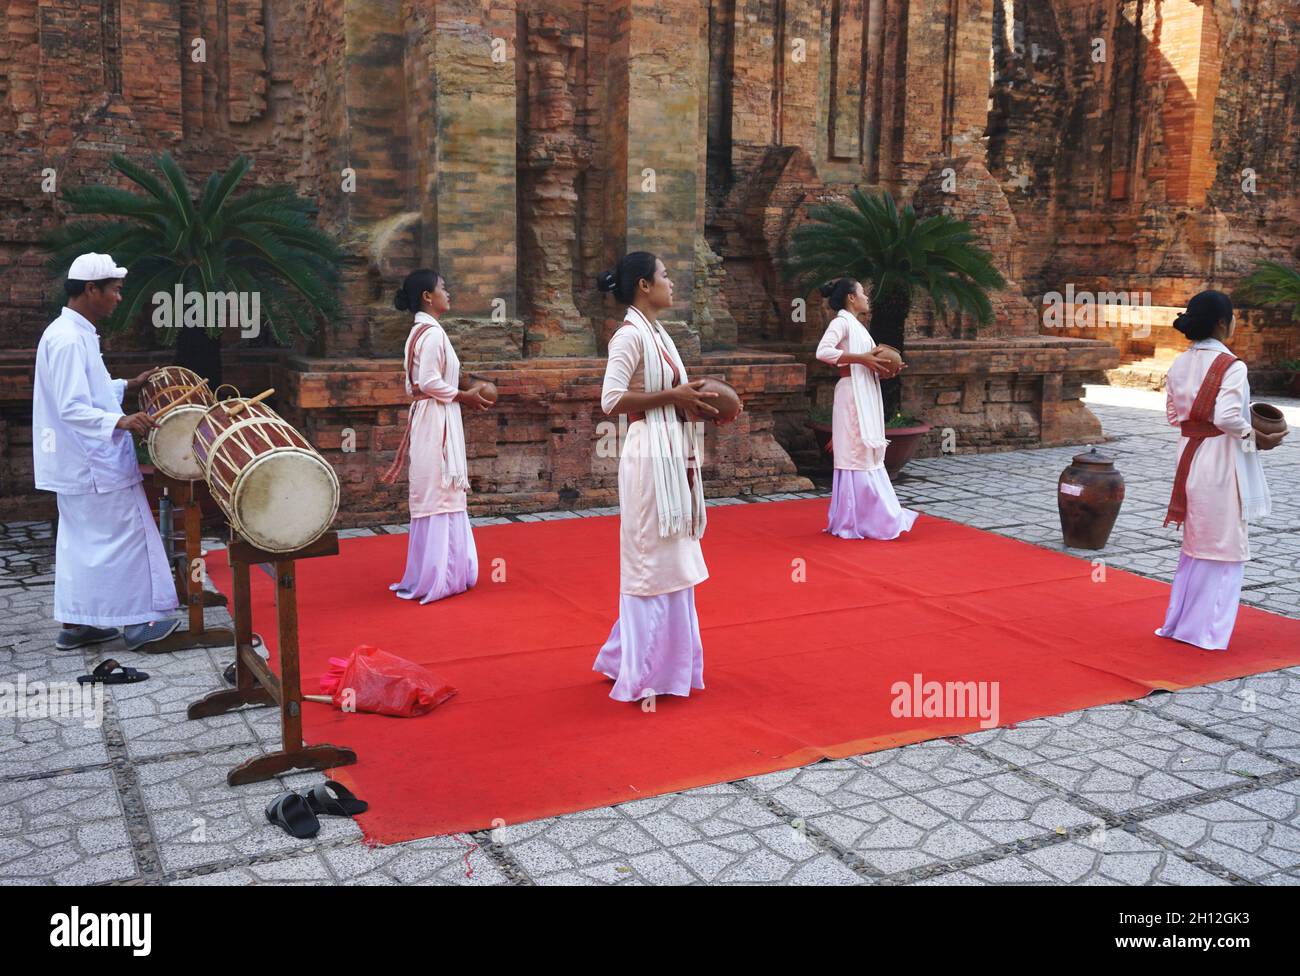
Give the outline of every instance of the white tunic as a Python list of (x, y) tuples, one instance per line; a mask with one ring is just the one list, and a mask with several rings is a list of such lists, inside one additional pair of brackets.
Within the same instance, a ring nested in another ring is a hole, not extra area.
[[(883, 403), (879, 378), (875, 372), (857, 364), (853, 369), (861, 372), (863, 383), (860, 391), (851, 376), (841, 377), (834, 389), (832, 424), (832, 445), (834, 468), (864, 471), (882, 469), (887, 445), (884, 426)], [(868, 351), (876, 346), (865, 326), (851, 313), (841, 309), (828, 325), (816, 351), (817, 359), (835, 367), (844, 353), (851, 352), (855, 333), (860, 346)], [(860, 413), (860, 408), (865, 411), (865, 424)]]
[(36, 488), (57, 492), (59, 513), (56, 547), (54, 617), (61, 623), (118, 626), (154, 621), (179, 605), (160, 535), (146, 501), (130, 431), (116, 429), (127, 381), (110, 379), (100, 351), (98, 335), (92, 323), (74, 311), (64, 307), (62, 315), (46, 328), (37, 349), (33, 407), (33, 448)]
[[(655, 474), (646, 421), (638, 420), (628, 424), (621, 448), (619, 468), (620, 543), (620, 592), (625, 595), (643, 597), (672, 593), (698, 584), (709, 578), (700, 542), (684, 533), (668, 537), (661, 537), (655, 491)], [(605, 414), (612, 414), (626, 392), (644, 392), (643, 346), (634, 327), (623, 325), (610, 340), (601, 403)], [(656, 338), (667, 343), (673, 342), (666, 332), (656, 328)]]
[[(447, 335), (435, 318), (419, 312), (408, 338), (404, 362), (414, 362), (415, 385), (411, 383), (409, 372), (406, 378), (406, 392), (413, 397), (417, 391), (430, 398), (415, 401), (409, 413), (410, 434), (409, 505), (411, 519), (467, 511), (467, 493), (464, 487), (444, 483), (447, 450), (459, 450), (461, 468), (466, 466), (461, 406), (456, 400), (460, 377), (460, 361)], [(415, 350), (409, 347), (421, 324), (428, 324)]]
[(101, 356), (98, 335), (93, 325), (77, 312), (65, 307), (60, 316), (47, 327), (38, 345), (33, 398), (33, 451), (36, 489), (73, 494), (114, 491), (142, 481), (130, 431), (115, 429), (123, 414), (121, 407), (127, 381), (111, 379)]
[[(1244, 561), (1250, 559), (1247, 524), (1243, 516), (1238, 479), (1238, 455), (1251, 428), (1246, 365), (1238, 360), (1225, 372), (1213, 410), (1212, 424), (1225, 433), (1204, 439), (1196, 453), (1186, 480), (1187, 512), (1183, 527), (1183, 552), (1193, 558), (1226, 561)], [(1175, 426), (1188, 419), (1205, 376), (1218, 355), (1230, 351), (1221, 342), (1211, 339), (1198, 342), (1175, 359), (1166, 375), (1167, 419)], [(1179, 439), (1178, 459), (1187, 447), (1188, 438)]]

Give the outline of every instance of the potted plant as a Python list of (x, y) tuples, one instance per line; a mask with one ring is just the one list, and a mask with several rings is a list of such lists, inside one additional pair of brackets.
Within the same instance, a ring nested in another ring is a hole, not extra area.
[[(266, 332), (277, 344), (288, 345), (294, 333), (311, 337), (318, 321), (338, 322), (340, 307), (334, 291), (343, 254), (334, 240), (311, 223), (316, 208), (287, 185), (257, 187), (235, 195), (240, 182), (252, 165), (239, 155), (224, 173), (210, 173), (201, 194), (193, 195), (185, 174), (168, 153), (154, 159), (160, 177), (124, 156), (115, 153), (110, 164), (144, 193), (101, 185), (72, 188), (63, 195), (74, 213), (114, 219), (74, 220), (61, 225), (44, 240), (53, 272), (62, 275), (76, 255), (89, 251), (106, 252), (130, 272), (123, 285), (123, 301), (103, 327), (107, 335), (132, 327), (144, 314), (176, 295), (228, 293), (249, 297), (246, 307), (257, 308), (256, 335)], [(177, 362), (208, 379), (213, 390), (221, 383), (221, 330), (214, 322), (202, 322), (202, 328), (184, 328), (184, 310), (177, 308), (161, 333), (163, 345), (177, 344)]]
[[(933, 427), (909, 414), (898, 412), (885, 424), (885, 433), (888, 444), (883, 462), (887, 473), (892, 482), (905, 464), (915, 456), (924, 437)], [(820, 454), (833, 454), (832, 434), (833, 430), (831, 410), (813, 408), (804, 424), (813, 431)]]
[[(785, 262), (785, 273), (805, 295), (822, 282), (844, 276), (861, 280), (868, 291), (873, 310), (869, 326), (873, 340), (905, 352), (905, 325), (916, 294), (928, 295), (938, 313), (944, 316), (950, 309), (973, 316), (981, 326), (994, 319), (988, 292), (1005, 287), (1006, 282), (993, 263), (992, 254), (977, 245), (977, 237), (968, 224), (946, 213), (920, 217), (909, 203), (900, 212), (889, 192), (871, 196), (855, 188), (848, 203), (835, 203), (811, 209), (809, 221), (795, 230)], [(889, 378), (881, 382), (885, 417), (892, 418), (901, 410), (901, 378)]]
[(886, 422), (885, 433), (888, 444), (885, 454), (884, 465), (891, 482), (907, 462), (915, 456), (925, 436), (933, 427), (911, 415), (899, 411)]

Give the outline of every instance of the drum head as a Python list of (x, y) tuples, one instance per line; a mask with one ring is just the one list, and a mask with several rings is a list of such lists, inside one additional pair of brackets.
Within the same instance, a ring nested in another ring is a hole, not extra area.
[(272, 453), (258, 459), (240, 475), (232, 500), (232, 513), (237, 521), (236, 529), (253, 545), (271, 552), (287, 552), (307, 546), (330, 528), (337, 512), (338, 498), (338, 480), (331, 466), (317, 455), (304, 451), (291, 450)]
[(166, 475), (177, 480), (198, 480), (203, 478), (203, 471), (193, 452), (193, 439), (195, 428), (205, 412), (205, 408), (200, 406), (179, 406), (168, 412), (157, 428), (151, 429), (148, 442), (149, 452), (155, 466)]

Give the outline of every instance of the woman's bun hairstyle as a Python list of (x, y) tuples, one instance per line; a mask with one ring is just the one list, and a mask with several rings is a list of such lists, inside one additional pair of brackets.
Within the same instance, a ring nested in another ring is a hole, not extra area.
[(408, 275), (394, 296), (394, 308), (400, 311), (419, 311), (423, 293), (435, 291), (442, 277), (436, 269), (417, 269)]
[(1197, 294), (1189, 302), (1186, 310), (1174, 318), (1173, 327), (1191, 341), (1200, 341), (1211, 337), (1221, 321), (1231, 321), (1233, 314), (1233, 307), (1230, 298), (1220, 291), (1208, 290)]
[(848, 277), (841, 277), (819, 286), (819, 292), (828, 302), (833, 311), (838, 312), (845, 308), (848, 296), (854, 292), (859, 283), (853, 279)]
[(653, 252), (639, 251), (626, 254), (611, 271), (606, 271), (597, 278), (597, 287), (603, 293), (613, 293), (616, 299), (623, 304), (631, 304), (635, 296), (637, 286), (641, 280), (653, 281), (656, 269), (657, 259)]

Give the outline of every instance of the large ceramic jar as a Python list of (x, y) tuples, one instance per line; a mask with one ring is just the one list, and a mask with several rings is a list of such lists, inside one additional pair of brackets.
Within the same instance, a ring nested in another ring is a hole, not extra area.
[(1058, 480), (1057, 500), (1065, 545), (1071, 548), (1100, 549), (1105, 546), (1121, 507), (1125, 491), (1123, 476), (1115, 467), (1113, 458), (1102, 454), (1092, 447), (1089, 451), (1075, 456)]

